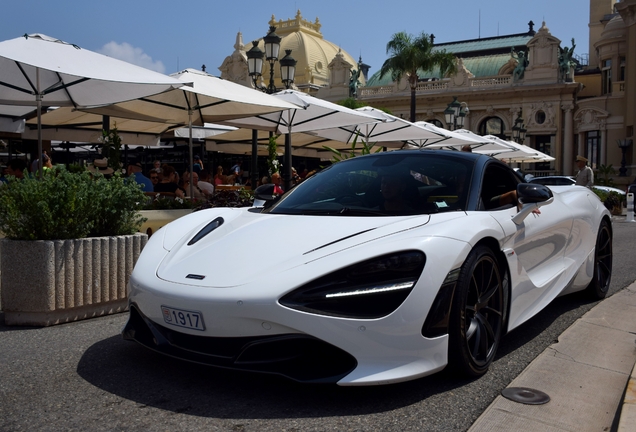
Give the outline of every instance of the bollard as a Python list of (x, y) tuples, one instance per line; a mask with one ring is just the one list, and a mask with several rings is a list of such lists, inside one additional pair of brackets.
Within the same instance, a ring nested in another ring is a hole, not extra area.
[(632, 193), (628, 193), (627, 196), (627, 209), (626, 222), (635, 222), (634, 217), (634, 194)]

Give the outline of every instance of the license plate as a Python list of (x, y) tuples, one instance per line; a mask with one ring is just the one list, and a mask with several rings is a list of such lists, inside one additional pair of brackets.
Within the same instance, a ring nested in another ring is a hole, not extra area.
[(164, 320), (167, 324), (201, 331), (206, 330), (201, 312), (178, 309), (165, 306), (161, 306), (162, 313)]

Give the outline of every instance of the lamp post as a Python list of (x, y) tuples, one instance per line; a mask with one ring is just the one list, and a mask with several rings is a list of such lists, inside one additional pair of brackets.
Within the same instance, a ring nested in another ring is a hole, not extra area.
[[(277, 89), (274, 82), (274, 67), (277, 60), (280, 64), (281, 76), (281, 80), (286, 89), (290, 88), (294, 81), (296, 61), (291, 55), (292, 50), (285, 50), (285, 56), (279, 60), (280, 45), (281, 39), (275, 32), (276, 26), (270, 26), (268, 34), (263, 38), (265, 50), (264, 53), (258, 46), (258, 41), (252, 41), (253, 46), (246, 54), (248, 61), (248, 72), (254, 83), (254, 87), (269, 94), (276, 93)], [(266, 87), (258, 84), (258, 80), (262, 75), (262, 71), (264, 60), (268, 62), (270, 66), (269, 77), (269, 83)]]
[(626, 151), (628, 147), (632, 145), (632, 140), (630, 139), (619, 139), (618, 138), (617, 143), (622, 152), (621, 166), (619, 170), (619, 176), (623, 177), (627, 175), (626, 162)]
[(469, 112), (468, 106), (466, 102), (459, 102), (455, 96), (454, 97), (453, 101), (449, 104), (444, 112), (446, 122), (450, 130), (460, 129), (464, 127), (465, 119)]
[(524, 125), (521, 113), (519, 114), (512, 129), (512, 133), (514, 141), (521, 144), (525, 141), (527, 130)]
[[(278, 90), (274, 83), (274, 65), (278, 60), (280, 64), (280, 68), (281, 80), (286, 90), (294, 84), (295, 67), (297, 62), (291, 55), (292, 50), (285, 50), (285, 56), (279, 60), (280, 44), (282, 38), (275, 33), (276, 27), (271, 25), (268, 33), (263, 39), (265, 52), (258, 48), (258, 41), (253, 41), (253, 47), (246, 54), (248, 61), (248, 72), (253, 81), (254, 87), (269, 94), (273, 94)], [(291, 187), (291, 170), (292, 166), (291, 151), (291, 137), (286, 133), (285, 140), (284, 174), (283, 175), (284, 187), (287, 192)], [(251, 176), (253, 188), (258, 180), (257, 169), (257, 131), (253, 129), (252, 136), (252, 153)], [(266, 87), (258, 84), (258, 80), (262, 77), (263, 58), (270, 64), (270, 76), (269, 83)]]

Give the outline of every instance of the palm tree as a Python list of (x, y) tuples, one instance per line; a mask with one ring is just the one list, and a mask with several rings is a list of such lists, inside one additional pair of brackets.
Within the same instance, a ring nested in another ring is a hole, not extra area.
[(431, 36), (425, 33), (415, 37), (404, 32), (398, 32), (393, 35), (391, 40), (387, 44), (386, 51), (390, 56), (383, 64), (380, 71), (380, 77), (390, 73), (393, 80), (398, 82), (406, 73), (410, 86), (411, 92), (410, 121), (415, 122), (416, 90), (418, 79), (417, 71), (430, 71), (436, 67), (438, 67), (442, 76), (448, 73), (455, 73), (457, 69), (455, 56), (451, 53), (447, 53), (445, 50), (433, 51), (433, 42)]

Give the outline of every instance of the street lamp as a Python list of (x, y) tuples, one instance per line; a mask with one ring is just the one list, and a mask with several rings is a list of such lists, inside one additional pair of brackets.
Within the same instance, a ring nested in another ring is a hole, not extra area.
[[(282, 38), (275, 33), (276, 27), (270, 25), (268, 34), (263, 39), (265, 52), (258, 48), (258, 41), (253, 41), (253, 47), (246, 54), (248, 62), (248, 71), (255, 88), (270, 94), (274, 93), (278, 90), (274, 83), (274, 65), (278, 60), (280, 64), (280, 70), (281, 80), (285, 88), (288, 89), (294, 84), (295, 69), (297, 62), (291, 55), (292, 50), (285, 50), (285, 56), (279, 60), (280, 44)], [(285, 146), (284, 173), (283, 178), (286, 191), (291, 187), (291, 138), (288, 133), (285, 138)], [(251, 167), (253, 188), (257, 183), (258, 178), (257, 169), (257, 131), (253, 129), (252, 138), (252, 162)], [(263, 58), (270, 64), (270, 78), (269, 83), (266, 87), (258, 84), (258, 80), (262, 77)], [(270, 131), (270, 139), (272, 134)]]
[(520, 144), (524, 142), (526, 137), (527, 129), (526, 129), (520, 112), (515, 122), (515, 124), (512, 128), (512, 133), (514, 141)]
[(450, 130), (454, 130), (464, 128), (465, 118), (469, 112), (468, 106), (466, 102), (461, 102), (457, 101), (457, 97), (454, 96), (454, 100), (449, 104), (444, 112), (446, 122)]
[[(274, 93), (278, 90), (274, 83), (274, 64), (279, 61), (281, 70), (281, 79), (286, 89), (290, 88), (294, 81), (296, 61), (291, 55), (292, 50), (285, 50), (286, 55), (281, 59), (278, 58), (280, 50), (281, 37), (275, 33), (276, 27), (271, 25), (268, 34), (263, 38), (265, 50), (264, 53), (258, 46), (258, 41), (252, 41), (253, 46), (246, 54), (248, 61), (248, 72), (253, 81), (255, 87), (270, 94)], [(262, 71), (264, 60), (268, 62), (270, 66), (270, 75), (269, 84), (265, 87), (258, 84), (258, 80), (262, 75)]]
[(619, 176), (623, 177), (627, 175), (626, 162), (626, 151), (628, 147), (632, 145), (632, 140), (630, 139), (619, 139), (618, 138), (617, 143), (622, 152), (622, 155), (621, 166), (619, 170)]

